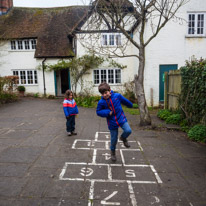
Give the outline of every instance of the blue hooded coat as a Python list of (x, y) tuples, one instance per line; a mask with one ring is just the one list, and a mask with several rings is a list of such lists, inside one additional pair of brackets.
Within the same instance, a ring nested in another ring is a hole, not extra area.
[(71, 99), (64, 99), (63, 103), (63, 107), (64, 113), (66, 118), (70, 116), (78, 114), (78, 109), (76, 103), (74, 99), (70, 100)]
[[(127, 120), (122, 108), (121, 104), (123, 104), (128, 107), (132, 108), (133, 106), (133, 104), (119, 93), (114, 93), (112, 90), (111, 92), (111, 97), (106, 100), (102, 97), (101, 100), (99, 100), (96, 111), (97, 115), (101, 117), (106, 117), (107, 119), (108, 126), (109, 130), (113, 130), (123, 126), (124, 123), (128, 121)], [(113, 112), (111, 116), (109, 115), (111, 111)]]

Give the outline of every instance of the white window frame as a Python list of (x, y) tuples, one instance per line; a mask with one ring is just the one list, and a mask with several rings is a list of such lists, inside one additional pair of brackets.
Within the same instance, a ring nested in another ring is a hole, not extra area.
[(101, 45), (105, 47), (107, 46), (112, 47), (122, 46), (122, 34), (120, 33), (102, 33), (101, 38)]
[[(98, 85), (103, 82), (105, 82), (111, 85), (120, 85), (122, 82), (122, 74), (121, 69), (117, 68), (110, 68), (106, 69), (94, 69), (93, 72), (93, 81), (94, 85)], [(117, 76), (117, 72), (120, 72), (120, 76), (118, 79)], [(105, 77), (105, 78), (102, 79), (102, 73)], [(96, 78), (98, 75), (98, 79)], [(118, 81), (116, 80), (121, 79)], [(112, 77), (112, 79), (109, 78)], [(112, 72), (112, 76), (111, 74)]]
[[(187, 32), (187, 36), (192, 37), (206, 37), (206, 12), (188, 12), (188, 21)], [(198, 27), (200, 23), (199, 21), (198, 23), (198, 19), (199, 15), (203, 15), (203, 22), (201, 26), (202, 27)], [(203, 33), (198, 33), (198, 28), (202, 28), (203, 29)], [(194, 20), (192, 24), (192, 20), (190, 20), (190, 16), (193, 15), (194, 15)], [(194, 31), (193, 32), (190, 30), (194, 29)]]
[(10, 50), (13, 51), (34, 51), (36, 49), (36, 45), (37, 41), (36, 39), (21, 39), (17, 40), (11, 40), (10, 43)]
[[(13, 71), (13, 75), (18, 76), (19, 78), (17, 85), (38, 85), (38, 81), (37, 70), (28, 69), (26, 70), (11, 70)], [(22, 73), (24, 73), (25, 79), (20, 77), (23, 77)], [(31, 76), (33, 78), (28, 78)]]

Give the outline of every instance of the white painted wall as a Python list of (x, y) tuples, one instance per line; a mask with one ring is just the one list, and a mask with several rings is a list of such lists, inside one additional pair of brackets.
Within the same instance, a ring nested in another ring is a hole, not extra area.
[[(168, 64), (177, 64), (179, 69), (180, 67), (185, 65), (185, 61), (190, 59), (193, 55), (197, 58), (201, 57), (206, 58), (206, 36), (203, 38), (192, 38), (187, 37), (187, 18), (188, 13), (186, 12), (205, 11), (206, 13), (206, 4), (205, 0), (190, 0), (190, 2), (180, 9), (177, 16), (182, 18), (186, 20), (186, 21), (182, 21), (174, 19), (169, 22), (160, 32), (156, 38), (150, 43), (146, 49), (146, 55), (145, 78), (145, 83), (144, 85), (146, 97), (148, 105), (151, 103), (150, 98), (150, 89), (153, 88), (154, 94), (154, 104), (155, 106), (159, 104), (159, 65)], [(147, 39), (151, 31), (149, 25), (147, 25), (146, 37)]]
[[(43, 64), (42, 63), (43, 59), (38, 59), (34, 58), (34, 51), (21, 51), (15, 50), (17, 51), (11, 51), (10, 48), (10, 43), (11, 42), (7, 41), (5, 42), (1, 42), (0, 47), (0, 76), (4, 76), (13, 75), (13, 70), (33, 70), (37, 69), (38, 66)], [(38, 93), (41, 95), (45, 94), (44, 93), (43, 74), (42, 70), (37, 70), (38, 81), (38, 85), (24, 85), (26, 88), (26, 93)], [(55, 95), (55, 91), (54, 74), (53, 72), (45, 72), (45, 79), (46, 91), (47, 95)], [(55, 60), (46, 60), (45, 64), (46, 63), (56, 63), (57, 59)]]

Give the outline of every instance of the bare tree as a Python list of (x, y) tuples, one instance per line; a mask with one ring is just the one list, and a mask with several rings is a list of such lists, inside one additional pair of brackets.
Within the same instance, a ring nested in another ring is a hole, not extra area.
[[(139, 62), (138, 69), (138, 74), (135, 74), (134, 78), (135, 86), (135, 91), (138, 101), (140, 112), (140, 125), (151, 125), (151, 120), (146, 101), (144, 89), (144, 74), (146, 57), (145, 56), (145, 49), (148, 45), (158, 34), (163, 27), (173, 18), (179, 18), (175, 16), (178, 10), (190, 0), (114, 0), (94, 0), (96, 1), (91, 1), (92, 11), (89, 15), (85, 25), (80, 32), (80, 40), (84, 47), (97, 53), (102, 55), (106, 55), (110, 57), (137, 57)], [(101, 34), (105, 32), (113, 32), (124, 34), (124, 39), (121, 43), (121, 47), (117, 44), (115, 48), (102, 46), (97, 44), (97, 39), (101, 38)], [(137, 52), (131, 54), (127, 50), (129, 44), (135, 47)]]

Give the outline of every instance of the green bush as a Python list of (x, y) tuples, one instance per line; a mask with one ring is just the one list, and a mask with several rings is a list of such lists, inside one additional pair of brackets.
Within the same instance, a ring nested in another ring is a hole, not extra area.
[(206, 85), (206, 59), (199, 59), (201, 60), (193, 59), (190, 61), (186, 61), (186, 66), (180, 68), (181, 72), (182, 79), (181, 88), (181, 93), (179, 99), (179, 105), (186, 117), (186, 118), (190, 124), (191, 125), (199, 124), (200, 123), (204, 125), (206, 125)]
[(172, 115), (172, 112), (166, 109), (162, 109), (164, 110), (159, 110), (157, 114), (157, 115), (160, 119), (165, 120), (170, 116)]
[(3, 92), (1, 93), (0, 94), (0, 103), (3, 104), (12, 102), (17, 101), (18, 98), (16, 94), (12, 93)]
[(190, 139), (200, 142), (206, 142), (206, 126), (199, 124), (197, 125), (196, 125), (189, 130), (188, 135)]
[(190, 129), (188, 121), (185, 119), (183, 119), (180, 123), (181, 130), (185, 132), (188, 132)]
[(138, 108), (138, 104), (133, 103), (135, 104), (132, 105), (134, 106), (132, 107), (137, 109)]
[(182, 119), (182, 115), (180, 114), (174, 114), (170, 115), (166, 120), (166, 123), (169, 124), (178, 124), (176, 125), (180, 124), (180, 123)]
[(87, 107), (96, 107), (98, 101), (100, 100), (101, 96), (79, 96), (75, 98), (75, 100), (78, 106)]
[(24, 92), (25, 91), (25, 87), (21, 85), (17, 87), (17, 90), (20, 91)]

